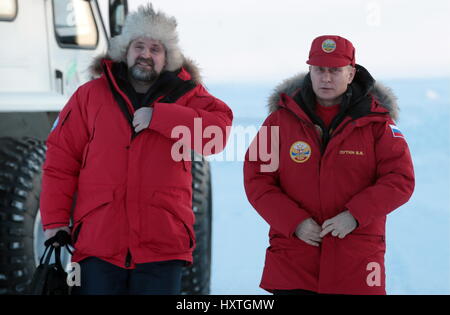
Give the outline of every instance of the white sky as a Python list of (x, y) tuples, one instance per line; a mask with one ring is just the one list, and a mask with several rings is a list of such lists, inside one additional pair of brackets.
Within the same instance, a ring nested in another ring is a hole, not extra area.
[[(181, 45), (186, 56), (193, 58), (200, 66), (206, 82), (250, 82), (279, 81), (298, 72), (307, 70), (306, 61), (311, 41), (317, 36), (326, 34), (343, 36), (352, 41), (356, 49), (356, 61), (368, 69), (377, 79), (420, 77), (450, 77), (450, 1), (446, 0), (421, 1), (417, 0), (342, 0), (338, 1), (326, 0), (188, 0), (152, 0), (154, 7), (176, 17)], [(138, 5), (148, 1), (142, 0), (129, 0), (130, 11), (135, 10)]]

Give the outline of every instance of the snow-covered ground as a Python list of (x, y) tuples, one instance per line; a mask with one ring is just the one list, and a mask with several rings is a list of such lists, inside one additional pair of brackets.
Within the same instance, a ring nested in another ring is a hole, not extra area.
[[(416, 186), (414, 194), (409, 202), (388, 216), (386, 265), (388, 294), (450, 294), (450, 109), (450, 78), (429, 80), (395, 80), (382, 82), (392, 88), (398, 97), (401, 110), (398, 125), (407, 138), (414, 161), (416, 177)], [(268, 245), (268, 225), (258, 215), (248, 202), (243, 188), (242, 161), (244, 152), (242, 149), (235, 153), (234, 161), (212, 161), (213, 191), (214, 198), (212, 279), (211, 294), (268, 294), (258, 287), (264, 263), (265, 250)], [(267, 112), (265, 104), (274, 84), (267, 86), (244, 86), (218, 85), (209, 87), (211, 92), (228, 103), (232, 108), (235, 115), (234, 126), (257, 128), (262, 122)]]

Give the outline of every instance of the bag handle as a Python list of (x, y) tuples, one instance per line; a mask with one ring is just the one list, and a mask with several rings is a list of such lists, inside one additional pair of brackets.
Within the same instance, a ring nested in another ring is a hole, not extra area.
[(56, 247), (55, 250), (55, 264), (61, 268), (62, 269), (63, 269), (62, 266), (61, 259), (60, 255), (61, 257), (61, 247)]
[[(50, 245), (48, 247), (47, 245), (43, 254), (40, 259), (40, 264), (41, 266), (44, 262), (45, 264), (45, 265), (49, 265), (50, 260), (54, 249), (56, 248)], [(48, 250), (48, 254), (47, 252)], [(44, 261), (45, 258), (45, 262)]]
[[(52, 244), (57, 242), (60, 246), (64, 247), (65, 246), (68, 252), (72, 255), (73, 255), (73, 253), (70, 249), (68, 245), (72, 245), (72, 241), (70, 235), (66, 231), (60, 230), (52, 237), (45, 241), (44, 245), (46, 246), (46, 251), (48, 247), (53, 247)], [(58, 257), (58, 252), (60, 253), (60, 247), (56, 247), (56, 249), (59, 249), (56, 253)]]

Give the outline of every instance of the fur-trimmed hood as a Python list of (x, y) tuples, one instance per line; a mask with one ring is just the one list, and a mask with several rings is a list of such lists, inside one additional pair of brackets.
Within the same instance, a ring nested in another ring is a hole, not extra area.
[[(394, 121), (397, 121), (399, 117), (399, 109), (396, 97), (391, 89), (378, 82), (375, 82), (366, 69), (359, 65), (356, 65), (357, 69), (357, 72), (352, 83), (353, 87), (358, 86), (360, 90), (364, 93), (373, 95), (377, 99), (381, 106), (388, 110), (391, 117)], [(280, 98), (280, 94), (285, 94), (292, 97), (300, 90), (305, 88), (305, 80), (309, 80), (310, 85), (309, 73), (300, 73), (285, 80), (275, 88), (273, 93), (268, 100), (268, 109), (270, 114), (280, 108), (279, 102)]]
[[(184, 70), (190, 74), (192, 80), (197, 84), (203, 84), (199, 66), (191, 59), (183, 57), (183, 61), (181, 66)], [(102, 62), (105, 58), (111, 60), (111, 57), (108, 55), (100, 55), (95, 57), (92, 62), (88, 69), (88, 71), (92, 79), (100, 77), (103, 73), (103, 67)], [(178, 68), (174, 70), (179, 70)]]

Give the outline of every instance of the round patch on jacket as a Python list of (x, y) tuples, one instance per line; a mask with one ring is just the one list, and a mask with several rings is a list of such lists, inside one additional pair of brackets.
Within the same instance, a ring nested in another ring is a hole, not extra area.
[(328, 40), (323, 41), (322, 45), (322, 49), (324, 52), (329, 53), (333, 52), (336, 48), (336, 43), (335, 41), (331, 39), (326, 39)]
[(297, 163), (303, 163), (307, 161), (310, 158), (311, 154), (311, 148), (309, 144), (305, 142), (301, 141), (298, 141), (293, 144), (292, 145), (290, 149), (290, 156), (293, 161)]

